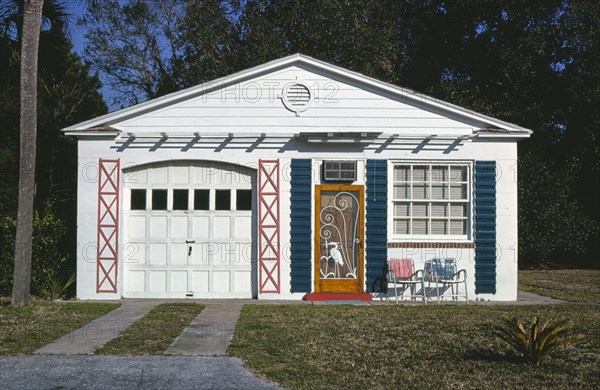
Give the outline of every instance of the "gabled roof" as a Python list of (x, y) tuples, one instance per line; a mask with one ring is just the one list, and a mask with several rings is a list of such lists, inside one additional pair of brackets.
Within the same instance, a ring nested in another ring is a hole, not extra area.
[(307, 67), (314, 71), (331, 74), (367, 87), (395, 96), (408, 102), (412, 101), (451, 114), (485, 123), (487, 127), (479, 130), (480, 135), (487, 134), (494, 136), (502, 135), (507, 136), (528, 137), (533, 131), (517, 125), (496, 119), (414, 91), (396, 86), (328, 63), (302, 54), (294, 54), (215, 80), (182, 90), (92, 119), (63, 129), (67, 133), (83, 132), (106, 133), (113, 132), (111, 125), (117, 123), (214, 91), (242, 81), (293, 66)]

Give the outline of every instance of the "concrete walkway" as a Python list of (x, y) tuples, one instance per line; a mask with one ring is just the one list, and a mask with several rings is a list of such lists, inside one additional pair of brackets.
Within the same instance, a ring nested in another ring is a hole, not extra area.
[(35, 351), (36, 354), (93, 354), (95, 350), (101, 347), (109, 341), (117, 337), (125, 329), (148, 313), (151, 309), (163, 301), (155, 300), (123, 300), (121, 306), (103, 316), (49, 344)]
[(522, 291), (518, 291), (517, 298), (517, 304), (527, 305), (538, 304), (561, 304), (565, 303), (565, 301), (529, 292)]
[[(222, 300), (202, 300), (197, 302), (207, 305), (202, 311), (183, 331), (174, 341), (164, 354), (169, 355), (212, 356), (221, 356), (225, 355), (244, 304), (362, 304), (373, 305), (390, 304), (394, 302), (378, 301), (363, 302), (345, 301), (317, 302), (295, 301)], [(154, 307), (160, 303), (170, 302), (166, 300), (133, 299), (121, 301), (122, 305), (118, 308), (84, 326), (37, 350), (35, 354), (93, 354), (95, 350), (116, 337), (130, 325), (145, 315)], [(469, 303), (483, 305), (509, 305), (562, 304), (564, 301), (527, 292), (519, 291), (517, 301), (503, 302), (486, 301)]]
[(200, 314), (183, 331), (174, 341), (170, 347), (166, 350), (165, 354), (170, 355), (194, 355), (217, 356), (225, 355), (229, 344), (232, 338), (243, 304), (234, 300), (228, 303), (214, 304), (207, 304)]

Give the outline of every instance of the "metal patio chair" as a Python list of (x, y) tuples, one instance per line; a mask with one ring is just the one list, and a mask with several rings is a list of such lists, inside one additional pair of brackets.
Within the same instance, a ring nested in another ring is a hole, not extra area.
[[(427, 299), (425, 292), (424, 280), (423, 275), (424, 275), (423, 270), (418, 270), (414, 271), (413, 259), (390, 259), (388, 265), (389, 274), (388, 285), (390, 281), (394, 287), (395, 299), (396, 305), (398, 302), (398, 285), (400, 285), (402, 289), (401, 299), (408, 297), (413, 301), (417, 298), (421, 298), (425, 303)], [(410, 289), (410, 294), (405, 296), (404, 292), (408, 289)], [(421, 288), (420, 292), (418, 289), (419, 285)]]
[[(435, 258), (427, 261), (426, 260), (424, 272), (424, 280), (428, 282), (428, 288), (431, 288), (431, 282), (435, 283), (436, 289), (436, 294), (437, 302), (440, 303), (440, 284), (444, 292), (449, 285), (451, 293), (449, 296), (453, 301), (457, 301), (460, 298), (464, 298), (468, 305), (467, 279), (467, 273), (465, 269), (461, 269), (457, 271), (456, 259), (452, 258)], [(464, 284), (464, 294), (459, 294), (459, 290), (460, 284)], [(443, 294), (444, 297), (449, 295)]]

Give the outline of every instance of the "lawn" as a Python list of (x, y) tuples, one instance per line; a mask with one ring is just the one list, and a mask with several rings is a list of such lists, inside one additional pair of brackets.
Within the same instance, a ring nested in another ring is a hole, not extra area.
[(520, 290), (527, 291), (555, 298), (573, 302), (589, 302), (600, 303), (600, 270), (568, 269), (564, 270), (520, 270), (518, 274)]
[(204, 306), (196, 303), (169, 303), (159, 305), (152, 309), (148, 314), (126, 329), (116, 338), (106, 344), (95, 352), (96, 354), (109, 355), (130, 355), (161, 354), (171, 345), (174, 340), (191, 321), (200, 313)]
[(119, 304), (68, 302), (63, 303), (49, 302), (35, 302), (28, 306), (20, 308), (16, 308), (8, 305), (0, 307), (0, 356), (12, 355), (29, 354), (43, 346), (58, 339), (68, 333), (117, 308)]
[[(579, 305), (533, 306), (432, 305), (418, 306), (287, 305), (283, 306), (259, 305), (245, 305), (233, 340), (228, 351), (230, 355), (241, 357), (249, 368), (258, 374), (293, 389), (404, 388), (595, 388), (600, 374), (600, 312), (598, 305), (583, 304)], [(575, 320), (577, 330), (586, 338), (571, 350), (557, 351), (542, 367), (531, 367), (519, 362), (504, 344), (491, 335), (490, 329), (502, 319), (515, 316), (528, 321), (538, 315), (542, 320), (552, 318), (566, 318)]]

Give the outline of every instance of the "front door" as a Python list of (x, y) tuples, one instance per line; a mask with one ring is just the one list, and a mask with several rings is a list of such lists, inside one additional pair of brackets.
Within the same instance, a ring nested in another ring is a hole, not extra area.
[(316, 195), (315, 226), (316, 230), (315, 251), (315, 292), (332, 293), (358, 293), (363, 292), (364, 278), (364, 257), (363, 253), (364, 223), (363, 201), (364, 191), (363, 186), (343, 185), (320, 185), (316, 187)]

